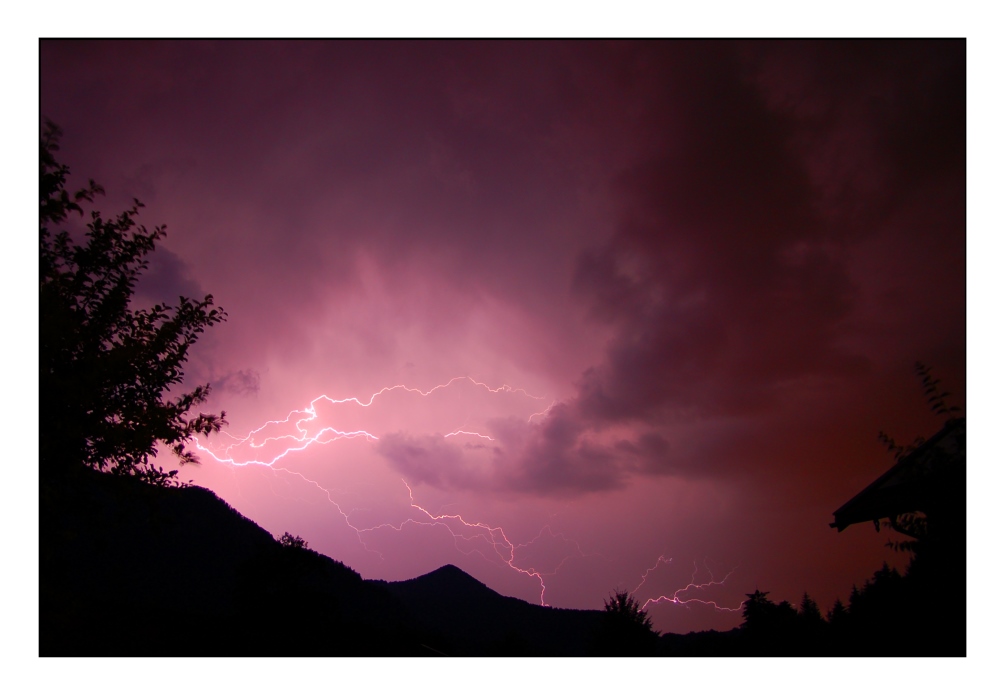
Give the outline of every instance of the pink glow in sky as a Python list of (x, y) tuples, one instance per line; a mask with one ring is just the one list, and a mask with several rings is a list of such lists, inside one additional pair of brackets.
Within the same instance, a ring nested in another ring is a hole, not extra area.
[(876, 437), (881, 429), (903, 442), (938, 430), (911, 369), (917, 360), (931, 364), (959, 406), (965, 404), (965, 45), (961, 42), (144, 42), (42, 41), (41, 112), (64, 129), (61, 155), (80, 184), (93, 177), (109, 191), (98, 207), (111, 214), (140, 198), (143, 223), (169, 227), (137, 298), (149, 301), (211, 293), (230, 316), (191, 352), (189, 383), (212, 382), (211, 411), (227, 410), (228, 429), (201, 442), (201, 464), (180, 471), (277, 536), (287, 530), (372, 579), (406, 580), (451, 562), (501, 593), (541, 602), (567, 608), (599, 608), (613, 588), (635, 591), (662, 632), (729, 628), (741, 622), (738, 612), (670, 601), (700, 599), (733, 609), (755, 587), (797, 604), (806, 590), (826, 609), (883, 564), (902, 564), (870, 526), (830, 530), (833, 511), (893, 463)]

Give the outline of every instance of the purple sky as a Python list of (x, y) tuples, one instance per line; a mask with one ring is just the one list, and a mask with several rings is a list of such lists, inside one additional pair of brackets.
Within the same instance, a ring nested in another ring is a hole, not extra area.
[[(93, 177), (108, 191), (97, 207), (111, 215), (139, 197), (144, 224), (169, 226), (139, 295), (141, 302), (212, 293), (230, 317), (196, 345), (188, 369), (189, 383), (212, 382), (211, 411), (227, 410), (228, 433), (203, 440), (202, 465), (180, 471), (277, 536), (287, 530), (369, 578), (406, 579), (452, 562), (501, 593), (541, 602), (558, 607), (597, 608), (616, 586), (646, 601), (698, 582), (727, 581), (678, 594), (733, 608), (755, 587), (797, 604), (807, 590), (824, 610), (887, 561), (903, 565), (870, 525), (830, 530), (833, 511), (893, 463), (876, 436), (881, 429), (903, 443), (938, 430), (913, 373), (914, 361), (929, 363), (964, 411), (966, 380), (966, 210), (965, 47), (964, 42), (291, 42), (43, 42), (41, 46), (41, 113), (64, 128), (62, 155), (78, 185)], [(661, 632), (733, 627), (740, 614), (698, 604), (657, 603), (648, 609)]]

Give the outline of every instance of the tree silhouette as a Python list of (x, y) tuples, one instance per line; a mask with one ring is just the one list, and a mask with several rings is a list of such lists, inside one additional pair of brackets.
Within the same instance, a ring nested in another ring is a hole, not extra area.
[(961, 411), (960, 407), (949, 404), (948, 398), (952, 393), (939, 390), (938, 385), (941, 384), (941, 380), (933, 377), (931, 373), (932, 368), (918, 360), (914, 367), (915, 373), (920, 377), (926, 399), (935, 415), (944, 415), (950, 420), (954, 420)]
[(279, 543), (284, 547), (304, 549), (308, 547), (308, 543), (304, 539), (297, 535), (294, 536), (288, 532), (286, 532), (279, 538)]
[[(942, 381), (933, 377), (931, 373), (932, 368), (918, 360), (914, 366), (915, 373), (920, 379), (924, 394), (931, 411), (936, 415), (945, 415), (949, 421), (957, 420), (956, 414), (961, 414), (961, 408), (950, 404), (948, 398), (952, 393), (939, 390), (938, 386)], [(899, 460), (914, 451), (926, 441), (924, 437), (918, 436), (908, 445), (900, 445), (884, 431), (879, 431), (878, 438), (887, 448), (888, 452), (894, 454), (895, 458)]]
[(638, 603), (627, 591), (615, 590), (605, 602), (603, 622), (598, 635), (595, 651), (597, 655), (622, 656), (637, 656), (650, 655), (654, 653), (659, 634), (652, 629), (652, 624), (647, 613), (640, 608)]
[(816, 602), (805, 592), (803, 596), (799, 609), (799, 615), (803, 622), (809, 626), (813, 626), (823, 623), (823, 618)]
[(652, 625), (647, 613), (640, 609), (637, 601), (625, 591), (616, 590), (605, 603), (605, 612), (613, 619), (634, 624), (638, 628), (643, 628), (651, 631)]
[(744, 621), (741, 628), (750, 631), (755, 631), (766, 627), (772, 619), (776, 605), (767, 597), (770, 592), (762, 592), (757, 588), (754, 593), (746, 594), (742, 613)]
[(795, 640), (799, 633), (799, 615), (791, 604), (786, 599), (776, 604), (767, 597), (769, 593), (757, 589), (752, 593), (746, 594), (746, 599), (743, 604), (743, 614), (744, 622), (741, 627), (747, 638), (750, 653), (770, 655), (786, 655), (790, 652), (798, 653), (798, 648), (804, 643), (802, 639)]
[(180, 297), (176, 307), (160, 303), (148, 309), (131, 310), (131, 301), (138, 277), (148, 268), (147, 256), (166, 234), (163, 225), (151, 231), (136, 223), (140, 202), (113, 218), (105, 219), (96, 211), (91, 212), (83, 245), (74, 241), (68, 230), (56, 230), (73, 211), (83, 216), (82, 202), (91, 202), (104, 190), (93, 181), (71, 196), (65, 188), (69, 169), (55, 160), (61, 130), (47, 120), (40, 140), (40, 457), (43, 473), (82, 464), (112, 473), (137, 476), (156, 484), (175, 484), (176, 471), (165, 472), (149, 461), (157, 452), (157, 442), (163, 442), (185, 463), (198, 461), (184, 445), (194, 435), (219, 431), (226, 413), (191, 415), (192, 409), (207, 400), (208, 384), (169, 399), (181, 382), (188, 351), (207, 327), (225, 320), (225, 311), (214, 307), (211, 294), (198, 301)]
[(842, 627), (848, 615), (847, 609), (838, 596), (829, 610), (827, 616), (827, 620), (832, 627), (838, 628)]

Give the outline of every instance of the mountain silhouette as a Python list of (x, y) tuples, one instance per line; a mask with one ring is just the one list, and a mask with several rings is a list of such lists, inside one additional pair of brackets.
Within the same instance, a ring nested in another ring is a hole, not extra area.
[(442, 653), (453, 655), (540, 655), (551, 656), (586, 655), (603, 617), (602, 611), (549, 608), (499, 594), (453, 565), (449, 564), (415, 579), (397, 582), (379, 582), (403, 604), (425, 630), (432, 632), (445, 649)]
[[(555, 656), (616, 655), (607, 645), (607, 616), (603, 611), (550, 608), (501, 595), (452, 564), (407, 581), (365, 580), (350, 567), (298, 544), (284, 545), (207, 489), (196, 487), (156, 487), (129, 476), (105, 474), (81, 466), (74, 471), (40, 478), (39, 649), (40, 656)], [(940, 582), (926, 564), (923, 571), (902, 576), (885, 566), (851, 596), (846, 612), (813, 623), (786, 602), (771, 605), (763, 619), (729, 631), (661, 635), (648, 653), (677, 656), (815, 655), (965, 655), (962, 612), (921, 607), (942, 591)], [(627, 648), (618, 654), (637, 655), (643, 652)]]
[(40, 498), (39, 647), (41, 656), (284, 655), (425, 655), (429, 652), (418, 626), (402, 604), (382, 586), (362, 579), (352, 568), (309, 549), (283, 546), (268, 533), (206, 489), (154, 487), (127, 476), (116, 476), (82, 468), (69, 475), (42, 478)]
[(42, 656), (183, 656), (494, 655), (586, 655), (603, 613), (549, 608), (500, 595), (452, 564), (401, 583), (365, 579), (344, 564), (306, 548), (285, 546), (207, 489), (196, 487), (155, 487), (131, 478), (81, 468), (70, 474), (42, 477), (40, 485), (39, 650)]
[(107, 474), (81, 467), (70, 474), (43, 476), (40, 483), (39, 648), (41, 656), (155, 656), (522, 655), (585, 655), (601, 620), (602, 612), (548, 608), (500, 595), (452, 564), (401, 583), (365, 579), (344, 564), (307, 548), (281, 545), (266, 531), (203, 487), (156, 487), (127, 476)]

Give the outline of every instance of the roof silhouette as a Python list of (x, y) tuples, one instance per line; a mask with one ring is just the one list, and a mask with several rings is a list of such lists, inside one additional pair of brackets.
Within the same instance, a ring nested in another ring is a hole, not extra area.
[(940, 431), (910, 453), (904, 456), (886, 472), (835, 511), (831, 527), (842, 531), (850, 525), (919, 511), (929, 515), (945, 505), (952, 505), (959, 499), (964, 499), (965, 455), (965, 418), (948, 420)]

